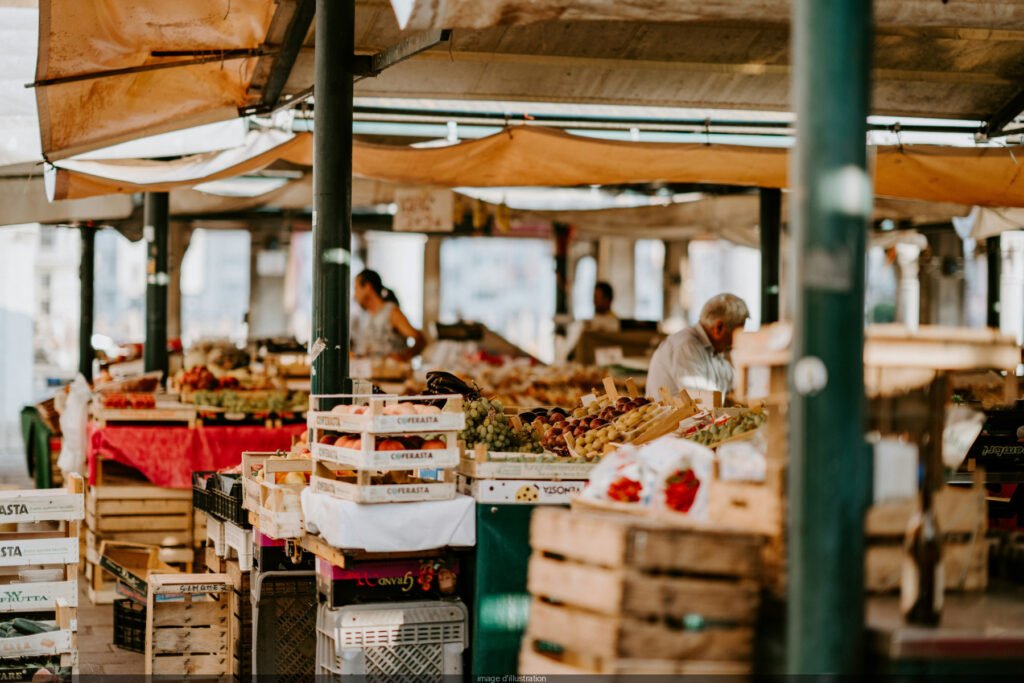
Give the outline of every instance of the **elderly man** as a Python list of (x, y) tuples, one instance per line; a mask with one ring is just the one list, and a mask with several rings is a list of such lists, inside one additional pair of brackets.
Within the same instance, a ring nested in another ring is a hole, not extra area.
[(662, 342), (652, 357), (647, 382), (647, 392), (650, 397), (658, 398), (662, 386), (672, 394), (676, 394), (682, 389), (697, 391), (701, 390), (722, 392), (723, 397), (731, 391), (734, 371), (729, 358), (734, 332), (743, 326), (750, 314), (744, 300), (732, 294), (720, 294), (707, 301), (702, 310), (698, 324), (670, 336)]

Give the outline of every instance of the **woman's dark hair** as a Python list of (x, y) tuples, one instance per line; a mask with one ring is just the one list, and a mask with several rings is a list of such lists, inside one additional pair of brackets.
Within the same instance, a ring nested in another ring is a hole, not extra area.
[(362, 283), (370, 286), (372, 290), (386, 302), (393, 303), (395, 306), (399, 305), (397, 297), (393, 291), (384, 287), (382, 281), (381, 276), (375, 270), (366, 269), (357, 275), (357, 280)]

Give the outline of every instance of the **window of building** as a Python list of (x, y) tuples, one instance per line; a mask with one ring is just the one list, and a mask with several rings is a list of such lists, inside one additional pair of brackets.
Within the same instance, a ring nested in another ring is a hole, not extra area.
[(239, 342), (245, 341), (247, 336), (246, 313), (249, 308), (250, 236), (247, 231), (208, 230), (197, 229), (193, 233), (181, 267), (181, 326), (183, 343), (187, 347), (201, 339), (224, 338)]
[(553, 319), (555, 308), (555, 280), (553, 246), (549, 240), (517, 238), (454, 238), (443, 241), (441, 252), (441, 322), (453, 322), (463, 320), (480, 322), (543, 361), (550, 362), (554, 354)]
[(573, 280), (572, 303), (572, 311), (576, 320), (587, 320), (592, 318), (594, 314), (593, 294), (597, 279), (597, 262), (593, 256), (583, 256), (576, 263)]
[(636, 240), (634, 252), (634, 298), (634, 315), (637, 320), (661, 321), (664, 310), (664, 280), (665, 246), (662, 240)]

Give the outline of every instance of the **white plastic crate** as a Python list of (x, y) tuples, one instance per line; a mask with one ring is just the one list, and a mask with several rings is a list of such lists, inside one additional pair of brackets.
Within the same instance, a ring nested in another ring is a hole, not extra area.
[(462, 674), (462, 655), (467, 646), (468, 611), (460, 601), (426, 601), (422, 602), (369, 604), (332, 608), (323, 603), (317, 610), (317, 662), (316, 675), (337, 678), (347, 675), (365, 676), (370, 679), (415, 678), (437, 678)]

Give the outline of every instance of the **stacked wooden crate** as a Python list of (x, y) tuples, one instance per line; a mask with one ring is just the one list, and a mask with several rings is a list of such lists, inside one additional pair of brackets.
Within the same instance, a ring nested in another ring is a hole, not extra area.
[[(211, 542), (207, 547), (206, 557), (207, 570), (214, 574), (225, 574), (230, 578), (231, 592), (229, 596), (230, 620), (230, 640), (231, 676), (240, 681), (247, 681), (252, 675), (252, 634), (251, 571), (252, 556), (250, 551), (248, 568), (243, 568), (238, 559), (219, 556)], [(250, 546), (252, 542), (251, 530), (247, 530)]]
[(40, 662), (46, 662), (52, 673), (66, 675), (76, 673), (78, 660), (76, 639), (78, 590), (79, 526), (84, 514), (83, 482), (80, 476), (72, 475), (63, 489), (50, 489), (0, 492), (0, 523), (5, 530), (0, 533), (0, 610), (3, 621), (28, 616), (34, 621), (53, 622), (50, 631), (0, 638), (0, 680), (32, 680)]
[(540, 675), (574, 674), (605, 675), (632, 674), (749, 674), (752, 667), (754, 627), (759, 605), (762, 539), (754, 535), (672, 526), (634, 515), (537, 508), (531, 522), (532, 555), (529, 568), (528, 589), (533, 598), (520, 661), (520, 673)]
[(99, 568), (99, 548), (104, 541), (120, 541), (161, 546), (161, 560), (187, 571), (191, 571), (194, 554), (193, 545), (193, 513), (190, 490), (169, 489), (153, 485), (136, 472), (112, 462), (100, 460), (97, 464), (96, 482), (86, 490), (85, 569), (88, 595), (93, 604), (110, 604), (116, 596), (113, 582)]
[(211, 678), (228, 676), (231, 669), (230, 636), (230, 578), (225, 574), (175, 574), (149, 575), (147, 594), (145, 672), (147, 676), (171, 675), (176, 676), (199, 676)]
[(735, 395), (737, 400), (748, 405), (759, 403), (765, 406), (767, 418), (762, 430), (766, 440), (767, 477), (764, 485), (775, 501), (775, 507), (778, 511), (774, 529), (764, 546), (764, 582), (771, 592), (780, 598), (786, 592), (786, 553), (787, 481), (789, 457), (789, 417), (788, 374), (791, 355), (792, 329), (786, 324), (768, 325), (757, 332), (743, 332), (736, 335), (732, 359), (736, 369), (735, 382)]
[[(970, 488), (948, 486), (935, 495), (935, 509), (938, 527), (943, 536), (942, 552), (944, 568), (945, 591), (984, 591), (988, 583), (989, 547), (985, 537), (987, 526), (986, 492), (982, 484), (983, 474), (979, 469), (975, 474), (974, 484)], [(866, 587), (869, 592), (890, 592), (900, 590), (904, 538), (911, 518), (918, 506), (915, 499), (876, 504), (870, 508), (866, 520), (867, 547), (865, 565)]]

